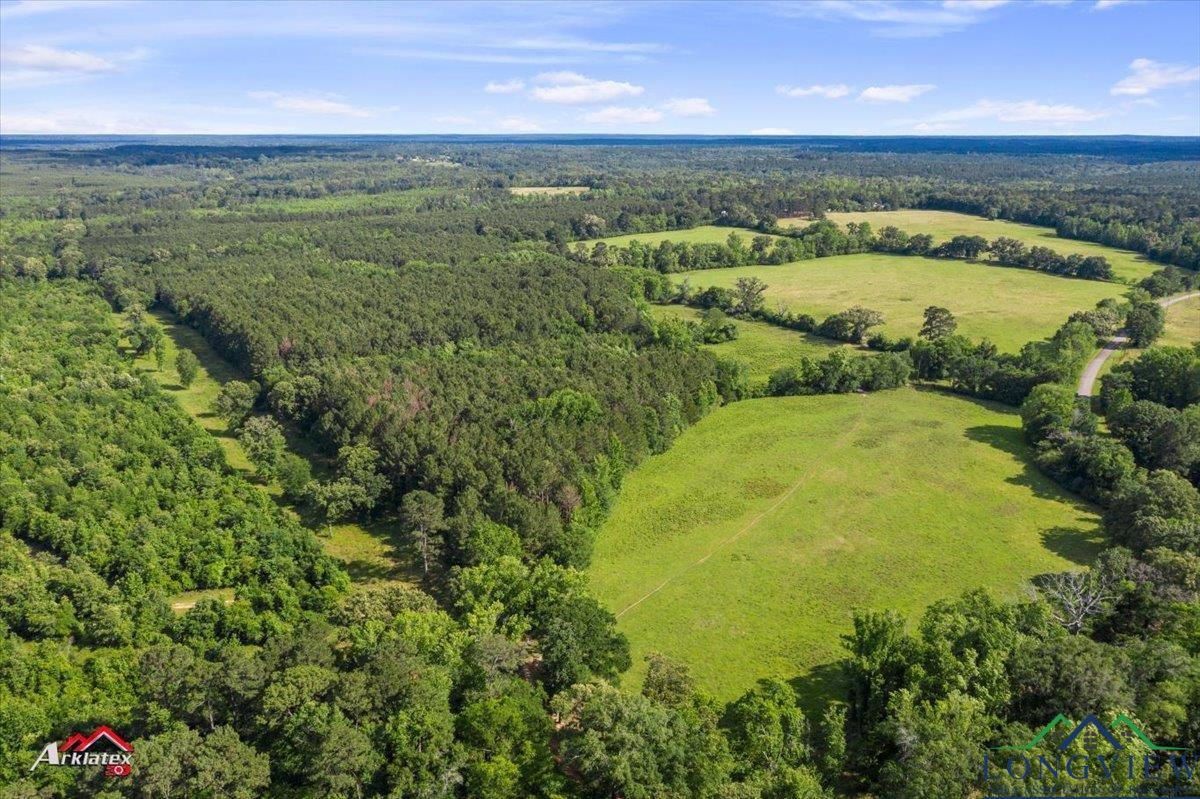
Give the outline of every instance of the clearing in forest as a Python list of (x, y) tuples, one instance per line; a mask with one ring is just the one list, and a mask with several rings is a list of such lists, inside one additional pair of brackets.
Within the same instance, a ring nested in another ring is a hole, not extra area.
[[(253, 468), (236, 437), (228, 429), (226, 423), (211, 412), (212, 404), (223, 384), (231, 380), (246, 378), (218, 354), (198, 332), (188, 326), (175, 323), (170, 314), (160, 310), (148, 314), (166, 333), (166, 356), (164, 370), (158, 371), (152, 353), (137, 359), (134, 363), (153, 377), (167, 393), (173, 396), (183, 409), (194, 421), (217, 439), (230, 466), (242, 473), (249, 480), (254, 481)], [(360, 581), (393, 580), (406, 583), (411, 572), (394, 539), (395, 525), (382, 520), (336, 523), (328, 527), (322, 522), (303, 513), (296, 513), (306, 525), (317, 532), (327, 552), (342, 563), (353, 579)], [(188, 388), (181, 387), (175, 365), (176, 354), (182, 346), (195, 354), (200, 364), (196, 377)], [(314, 473), (322, 478), (322, 460), (310, 441), (288, 431), (288, 446), (291, 451), (307, 458), (314, 466)], [(193, 592), (172, 599), (177, 610), (185, 610), (194, 603)], [(282, 504), (279, 486), (273, 483), (262, 487)], [(116, 324), (124, 324), (122, 315)]]
[(766, 301), (770, 306), (780, 303), (794, 312), (811, 314), (818, 320), (858, 304), (881, 312), (886, 322), (881, 330), (891, 337), (916, 336), (922, 324), (924, 309), (932, 304), (950, 309), (960, 323), (957, 331), (973, 339), (989, 338), (1001, 351), (1016, 351), (1026, 342), (1050, 336), (1074, 311), (1092, 309), (1101, 298), (1119, 297), (1128, 289), (1122, 284), (1065, 278), (1024, 269), (957, 260), (869, 253), (806, 260), (787, 264), (704, 270), (683, 273), (697, 290), (710, 286), (733, 287), (739, 277), (759, 277), (767, 284)]
[(519, 196), (549, 196), (578, 195), (590, 191), (590, 187), (586, 186), (531, 186), (527, 187), (510, 187), (508, 190), (511, 194)]
[[(729, 341), (702, 346), (720, 356), (738, 361), (747, 367), (747, 375), (751, 383), (765, 383), (771, 373), (780, 368), (797, 365), (802, 357), (821, 359), (833, 350), (840, 348), (850, 353), (863, 352), (859, 348), (833, 340), (760, 322), (728, 317), (738, 330), (738, 338)], [(674, 317), (700, 323), (703, 311), (686, 306), (677, 305), (653, 306), (653, 313), (660, 318)]]
[[(910, 234), (930, 234), (937, 244), (959, 235), (982, 236), (990, 241), (1002, 236), (1017, 239), (1030, 247), (1044, 246), (1062, 255), (1102, 256), (1107, 258), (1119, 280), (1136, 282), (1162, 267), (1135, 252), (1118, 249), (1094, 243), (1059, 237), (1054, 229), (1004, 220), (992, 220), (967, 214), (934, 210), (903, 209), (890, 211), (827, 213), (827, 218), (841, 225), (851, 222), (869, 222), (875, 232), (886, 226), (894, 226)], [(778, 221), (781, 227), (807, 226), (812, 220), (783, 220)]]
[(853, 608), (894, 609), (913, 619), (928, 603), (974, 588), (987, 588), (1009, 598), (1023, 594), (1030, 576), (1087, 564), (1098, 551), (1098, 519), (1094, 510), (1057, 487), (1030, 463), (1017, 414), (1011, 409), (936, 392), (903, 389), (872, 394), (756, 399), (723, 407), (684, 432), (668, 452), (651, 458), (628, 475), (613, 512), (599, 533), (589, 577), (595, 594), (616, 614), (633, 647), (633, 682), (641, 680), (646, 653), (658, 651), (688, 663), (700, 683), (720, 700), (732, 699), (764, 677), (796, 678), (801, 694), (811, 700), (830, 691), (835, 670), (829, 665), (843, 655), (838, 636), (849, 630)]

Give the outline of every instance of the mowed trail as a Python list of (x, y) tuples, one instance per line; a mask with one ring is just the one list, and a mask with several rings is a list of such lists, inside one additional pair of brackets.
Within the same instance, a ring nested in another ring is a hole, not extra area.
[[(619, 619), (667, 586), (696, 567), (702, 565), (721, 550), (743, 537), (785, 503), (804, 485), (816, 476), (821, 463), (817, 462), (803, 473), (792, 485), (769, 506), (758, 513), (732, 535), (716, 543), (705, 555), (670, 575), (649, 591), (617, 612), (615, 616)], [(861, 426), (861, 414), (835, 441), (828, 451), (833, 452), (842, 449)]]

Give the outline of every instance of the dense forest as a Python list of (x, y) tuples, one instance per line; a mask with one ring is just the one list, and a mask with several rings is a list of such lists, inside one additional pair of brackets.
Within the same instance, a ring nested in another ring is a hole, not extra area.
[[(1175, 151), (1134, 159), (1124, 146), (1084, 153), (959, 152), (788, 145), (345, 141), (330, 143), (193, 143), (4, 149), (0, 211), (0, 634), (0, 796), (565, 797), (800, 799), (862, 794), (918, 799), (1068, 789), (1063, 775), (982, 777), (979, 752), (1030, 740), (1055, 711), (1123, 713), (1154, 739), (1200, 748), (1200, 350), (1153, 346), (1164, 324), (1156, 298), (1195, 288), (1200, 255), (1197, 161)], [(1027, 599), (1004, 603), (980, 591), (931, 605), (918, 619), (877, 611), (856, 614), (837, 688), (813, 706), (787, 680), (765, 680), (724, 706), (696, 686), (685, 664), (652, 655), (640, 692), (621, 685), (631, 653), (612, 613), (587, 593), (591, 544), (628, 471), (717, 407), (752, 395), (743, 367), (700, 346), (733, 334), (715, 311), (706, 330), (651, 315), (648, 302), (679, 302), (858, 344), (875, 352), (850, 358), (839, 352), (775, 372), (763, 391), (775, 395), (887, 390), (912, 382), (1019, 407), (1036, 467), (1103, 510), (1106, 550), (1088, 570), (1041, 576)], [(699, 293), (672, 281), (674, 271), (870, 252), (980, 259), (1072, 277), (1110, 279), (1107, 262), (1016, 248), (1011, 240), (931, 242), (895, 229), (841, 228), (820, 218), (832, 210), (943, 208), (1055, 227), (1060, 235), (1140, 251), (1164, 267), (1121, 299), (1078, 310), (1053, 336), (1008, 355), (957, 334), (949, 311), (930, 307), (920, 337), (895, 341), (871, 332), (879, 315), (859, 305), (823, 320), (765, 307), (761, 281)], [(276, 480), (300, 517), (229, 465), (219, 446), (131, 359), (155, 353), (162, 335), (148, 309), (196, 330), (239, 372), (212, 407), (242, 442), (263, 481)], [(345, 519), (388, 520), (411, 544), (411, 580), (357, 583), (322, 548), (323, 526)], [(138, 756), (131, 781), (78, 769), (29, 769), (44, 743), (103, 723), (128, 733)], [(601, 236), (688, 228), (709, 223), (760, 232), (716, 245), (600, 249), (580, 243)], [(1124, 327), (1145, 351), (1107, 376), (1095, 408), (1074, 396), (1073, 383), (1099, 342)], [(1109, 790), (1168, 796), (1187, 781), (1162, 763)], [(317, 471), (280, 452), (283, 428), (307, 436), (331, 468)], [(171, 596), (208, 588), (231, 592), (173, 612)], [(514, 195), (512, 186), (583, 186), (577, 194)], [(810, 225), (781, 231), (783, 216), (809, 216)]]

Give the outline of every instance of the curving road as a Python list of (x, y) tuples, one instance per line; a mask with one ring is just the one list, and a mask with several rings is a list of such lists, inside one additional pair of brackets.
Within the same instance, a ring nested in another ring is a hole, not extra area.
[[(1095, 382), (1104, 364), (1114, 353), (1128, 342), (1128, 338), (1123, 331), (1118, 331), (1105, 345), (1088, 364), (1081, 375), (1078, 385), (1077, 394), (1083, 397), (1092, 397)], [(1200, 291), (1168, 298), (1163, 298), (1158, 300), (1159, 305), (1166, 308), (1176, 303), (1194, 298), (1200, 297)]]

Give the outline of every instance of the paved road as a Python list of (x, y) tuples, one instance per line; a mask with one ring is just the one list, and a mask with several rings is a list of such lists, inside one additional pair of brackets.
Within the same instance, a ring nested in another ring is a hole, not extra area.
[[(1118, 332), (1114, 335), (1088, 364), (1084, 370), (1078, 383), (1077, 394), (1084, 397), (1092, 396), (1095, 382), (1104, 364), (1117, 350), (1122, 348), (1129, 341), (1123, 330)], [(1166, 308), (1176, 303), (1193, 298), (1200, 297), (1200, 291), (1168, 298), (1163, 298), (1157, 301), (1162, 307)]]

